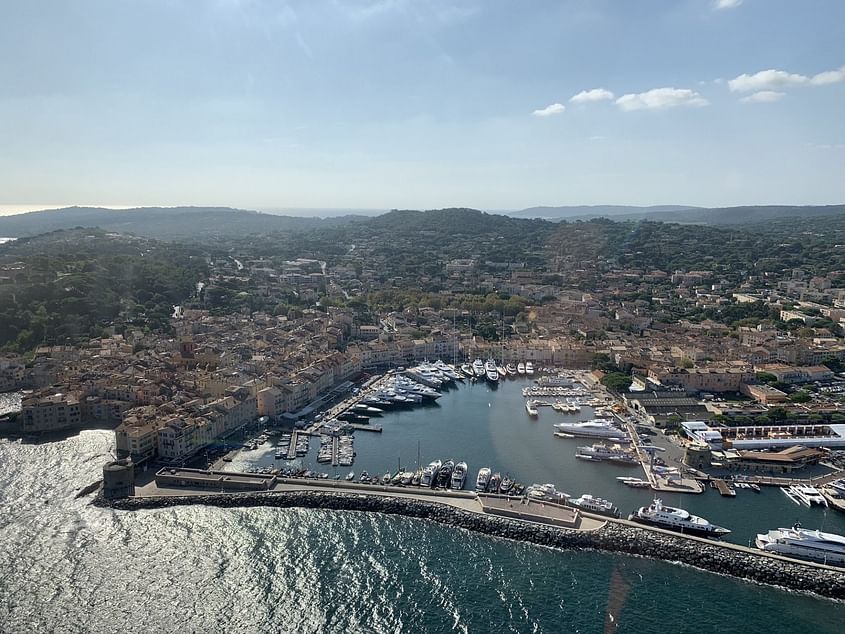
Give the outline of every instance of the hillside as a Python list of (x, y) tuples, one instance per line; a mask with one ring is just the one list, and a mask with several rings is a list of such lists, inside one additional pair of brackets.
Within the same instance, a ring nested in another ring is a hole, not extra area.
[(553, 221), (567, 219), (626, 216), (630, 218), (643, 217), (651, 213), (670, 212), (681, 212), (701, 209), (699, 207), (676, 205), (639, 206), (619, 205), (582, 205), (580, 206), (540, 206), (528, 208), (517, 211), (507, 212), (508, 215), (517, 218), (539, 218)]
[(656, 211), (646, 214), (646, 219), (663, 222), (671, 222), (692, 223), (714, 225), (730, 225), (749, 224), (769, 221), (782, 218), (800, 218), (830, 216), (837, 216), (845, 213), (845, 205), (830, 205), (828, 206), (744, 206), (708, 209), (701, 209), (682, 211)]
[(77, 227), (97, 227), (106, 231), (119, 232), (166, 240), (206, 240), (224, 236), (246, 235), (276, 231), (296, 231), (347, 223), (358, 218), (354, 216), (335, 217), (330, 219), (295, 217), (229, 208), (199, 207), (175, 207), (171, 208), (149, 207), (120, 210), (86, 207), (71, 207), (62, 209), (38, 211), (4, 217), (0, 217), (0, 236), (9, 237), (30, 236)]
[(182, 303), (195, 292), (196, 282), (205, 279), (208, 271), (205, 252), (193, 247), (115, 234), (93, 229), (77, 229), (54, 232), (31, 238), (25, 238), (0, 246), (0, 275), (7, 283), (0, 284), (0, 350), (26, 351), (39, 344), (71, 343), (97, 334), (110, 325), (140, 329), (168, 329), (172, 305)]

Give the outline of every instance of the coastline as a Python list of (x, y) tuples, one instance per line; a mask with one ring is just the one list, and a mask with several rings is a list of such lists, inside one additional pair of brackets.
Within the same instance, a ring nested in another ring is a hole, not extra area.
[(218, 493), (105, 499), (100, 492), (92, 503), (96, 506), (125, 511), (147, 510), (189, 505), (201, 505), (228, 508), (253, 507), (300, 508), (381, 513), (426, 520), (491, 536), (520, 541), (562, 550), (592, 550), (609, 553), (625, 554), (687, 565), (702, 570), (774, 587), (814, 594), (831, 599), (845, 600), (845, 571), (831, 567), (758, 552), (750, 548), (688, 536), (639, 525), (623, 520), (608, 520), (599, 529), (580, 530), (523, 521), (465, 510), (434, 501), (380, 495), (334, 491), (300, 490), (281, 492)]

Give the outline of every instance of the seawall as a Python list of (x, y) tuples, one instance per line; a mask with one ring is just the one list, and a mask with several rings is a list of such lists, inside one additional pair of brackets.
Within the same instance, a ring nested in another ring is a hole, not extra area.
[(621, 522), (609, 522), (602, 528), (592, 531), (582, 531), (531, 523), (462, 510), (432, 501), (341, 492), (293, 491), (280, 493), (193, 494), (184, 496), (140, 497), (106, 500), (98, 495), (94, 504), (119, 510), (157, 509), (185, 505), (204, 505), (228, 508), (239, 507), (255, 507), (304, 508), (374, 512), (423, 519), (492, 536), (516, 540), (564, 550), (594, 550), (613, 553), (622, 553), (689, 565), (704, 570), (764, 584), (845, 600), (845, 572), (764, 555), (741, 548), (734, 548), (700, 539), (693, 539), (659, 530), (652, 530)]

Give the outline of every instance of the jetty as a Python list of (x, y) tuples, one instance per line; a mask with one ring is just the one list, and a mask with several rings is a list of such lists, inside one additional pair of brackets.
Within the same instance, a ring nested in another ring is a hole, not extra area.
[(732, 488), (722, 479), (713, 479), (711, 481), (713, 485), (718, 491), (722, 496), (729, 497), (736, 497), (736, 491)]
[(297, 456), (296, 451), (297, 443), (299, 432), (293, 430), (291, 437), (286, 458), (288, 460), (294, 460)]
[[(188, 483), (198, 472), (206, 477), (185, 486), (160, 486), (156, 481), (133, 490), (133, 496), (114, 499), (97, 496), (96, 505), (127, 511), (199, 504), (230, 508), (253, 507), (306, 508), (383, 513), (427, 520), (492, 536), (517, 540), (555, 548), (580, 550), (589, 549), (606, 552), (628, 554), (681, 563), (701, 569), (763, 584), (773, 585), (845, 600), (845, 570), (831, 566), (798, 560), (740, 545), (681, 534), (620, 519), (606, 518), (578, 511), (579, 524), (575, 527), (566, 527), (555, 521), (549, 503), (520, 504), (520, 498), (489, 501), (474, 493), (341, 482), (279, 478), (275, 476), (251, 477), (246, 474), (172, 469), (166, 475), (175, 482)], [(253, 489), (225, 492), (223, 478), (231, 478), (230, 484)]]

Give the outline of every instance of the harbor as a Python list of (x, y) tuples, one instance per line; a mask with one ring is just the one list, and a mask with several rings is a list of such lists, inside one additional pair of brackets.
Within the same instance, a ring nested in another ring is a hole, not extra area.
[[(613, 502), (623, 516), (651, 502), (656, 494), (671, 506), (681, 507), (732, 530), (725, 540), (744, 545), (753, 544), (756, 535), (769, 529), (796, 524), (845, 535), (845, 516), (832, 506), (798, 506), (773, 486), (762, 484), (760, 492), (735, 486), (735, 498), (723, 497), (696, 479), (678, 479), (680, 465), (675, 461), (681, 450), (660, 434), (650, 439), (652, 444), (666, 450), (654, 452), (659, 469), (649, 468), (651, 460), (640, 439), (627, 443), (646, 467), (629, 467), (611, 462), (578, 459), (579, 448), (596, 444), (601, 439), (555, 436), (555, 423), (585, 421), (611, 413), (602, 390), (581, 388), (579, 412), (561, 412), (549, 406), (539, 406), (537, 417), (527, 415), (523, 390), (537, 384), (525, 375), (500, 380), (494, 385), (484, 379), (459, 381), (440, 391), (441, 396), (426, 403), (389, 409), (376, 418), (382, 433), (354, 433), (354, 464), (350, 467), (317, 462), (318, 443), (313, 443), (307, 454), (288, 461), (275, 461), (272, 441), (256, 451), (242, 451), (224, 468), (239, 472), (251, 469), (293, 469), (325, 474), (327, 480), (345, 479), (352, 470), (357, 482), (364, 471), (380, 478), (386, 473), (415, 473), (434, 460), (468, 463), (466, 490), (473, 490), (478, 470), (485, 466), (528, 487), (534, 483), (553, 483), (573, 500), (587, 494)], [(384, 376), (374, 378), (371, 383), (329, 410), (333, 414), (341, 414), (365, 395), (384, 386)], [(622, 436), (637, 436), (634, 424), (623, 425), (617, 417)], [(299, 432), (319, 433), (313, 423)], [(755, 484), (766, 477), (749, 477)], [(557, 397), (534, 397), (553, 402)], [(781, 484), (781, 479), (773, 478), (772, 484)]]

